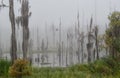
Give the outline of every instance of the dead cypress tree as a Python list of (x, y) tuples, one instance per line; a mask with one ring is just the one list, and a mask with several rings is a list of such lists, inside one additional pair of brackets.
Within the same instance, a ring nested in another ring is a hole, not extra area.
[(91, 17), (90, 23), (90, 27), (88, 33), (88, 41), (87, 45), (88, 57), (88, 62), (91, 62), (93, 57), (92, 58), (93, 54), (93, 50), (92, 52), (93, 46), (93, 42), (91, 41), (95, 38), (94, 37), (92, 30), (92, 25), (93, 19)]
[(69, 65), (73, 65), (73, 34), (71, 30), (72, 29), (68, 30), (67, 34), (68, 38), (68, 45), (69, 57)]
[(59, 62), (59, 66), (61, 66), (61, 52), (62, 48), (61, 47), (61, 20), (60, 18), (59, 29), (59, 45), (58, 52)]
[(78, 11), (77, 19), (78, 23), (77, 21), (78, 25), (77, 23), (78, 27), (77, 32), (77, 46), (78, 48), (77, 53), (78, 59), (78, 63), (80, 63), (80, 29), (79, 31), (80, 27), (79, 18), (79, 13)]
[(84, 32), (82, 32), (81, 35), (81, 54), (82, 52), (81, 56), (82, 54), (81, 58), (82, 64), (84, 60)]
[(23, 58), (26, 59), (27, 58), (27, 54), (29, 42), (29, 26), (28, 28), (29, 21), (29, 17), (30, 17), (32, 13), (30, 12), (29, 11), (29, 0), (18, 0), (21, 4), (21, 16), (18, 16), (16, 19), (16, 23), (19, 27), (20, 24), (22, 26), (23, 34), (22, 32), (23, 36), (22, 48), (23, 54)]
[(17, 53), (16, 55), (17, 47), (16, 39), (16, 35), (15, 31), (16, 33), (15, 24), (15, 20), (14, 7), (14, 0), (9, 0), (9, 17), (10, 19), (12, 32), (11, 37), (11, 48), (10, 52), (12, 61), (12, 64), (17, 58)]
[(37, 36), (36, 34), (37, 38), (36, 36), (37, 41), (36, 39), (37, 43), (37, 49), (38, 55), (37, 53), (38, 57), (37, 59), (39, 60), (37, 60), (38, 64), (39, 67), (40, 59), (40, 43), (39, 34), (39, 30), (37, 26), (36, 30)]
[(67, 32), (67, 43), (66, 54), (66, 66), (68, 66), (68, 51), (69, 43), (68, 45), (69, 41), (69, 36)]
[(55, 26), (56, 25), (52, 24), (52, 29), (53, 41), (53, 45), (55, 48), (55, 40), (56, 42), (55, 35)]
[(28, 28), (29, 20), (29, 4), (28, 0), (22, 0), (21, 14), (22, 20), (23, 36), (23, 43), (22, 43), (23, 57), (25, 59), (27, 59), (28, 43), (29, 41), (29, 26)]
[[(52, 29), (53, 41), (53, 48), (56, 48), (55, 44), (56, 46), (56, 44), (55, 31), (56, 31), (55, 26), (56, 25), (52, 24)], [(53, 52), (53, 66), (54, 68), (55, 60), (55, 54)]]
[(62, 62), (61, 60), (62, 64), (63, 67), (64, 63), (64, 42), (62, 40), (62, 43), (61, 47), (62, 49), (61, 54), (61, 58)]
[[(48, 35), (48, 29), (47, 22), (45, 26), (46, 39), (45, 52), (47, 52), (49, 46)], [(45, 57), (47, 61), (48, 64), (48, 57), (47, 53), (45, 53)]]
[(42, 53), (41, 60), (43, 64), (45, 60), (45, 48), (44, 39), (42, 39), (41, 47)]
[(97, 59), (99, 59), (99, 53), (98, 46), (99, 48), (98, 43), (98, 28), (99, 27), (95, 26), (95, 33), (94, 31), (95, 35), (95, 44), (97, 56)]

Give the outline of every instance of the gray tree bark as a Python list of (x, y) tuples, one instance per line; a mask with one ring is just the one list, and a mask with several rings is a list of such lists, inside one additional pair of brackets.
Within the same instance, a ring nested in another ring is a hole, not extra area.
[(29, 21), (29, 4), (28, 0), (22, 0), (22, 6), (21, 10), (22, 20), (23, 34), (23, 43), (22, 43), (23, 57), (25, 59), (27, 59), (28, 43), (29, 41), (29, 29), (28, 25)]
[(95, 43), (97, 56), (97, 59), (99, 59), (99, 53), (98, 46), (99, 48), (98, 43), (98, 27), (96, 25), (95, 30)]
[(10, 51), (12, 63), (17, 59), (17, 53), (16, 55), (17, 47), (16, 39), (15, 26), (15, 20), (14, 7), (14, 2), (13, 1), (15, 0), (9, 0), (9, 17), (10, 19), (12, 32), (11, 37), (11, 50)]

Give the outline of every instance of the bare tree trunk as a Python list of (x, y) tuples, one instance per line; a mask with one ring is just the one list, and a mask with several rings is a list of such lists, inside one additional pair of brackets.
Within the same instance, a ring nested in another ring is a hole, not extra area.
[(10, 49), (12, 62), (13, 64), (14, 62), (17, 58), (17, 53), (16, 55), (17, 47), (16, 39), (15, 26), (15, 21), (14, 8), (14, 2), (13, 1), (15, 0), (9, 0), (9, 14), (11, 25), (12, 32), (11, 37), (11, 51)]
[(74, 64), (73, 61), (73, 44), (72, 39), (70, 39), (70, 43), (69, 46), (70, 44), (69, 49), (69, 60), (71, 61), (69, 61), (71, 66), (72, 65)]
[(88, 57), (88, 62), (91, 62), (92, 60), (91, 49), (93, 46), (93, 44), (92, 43), (88, 43), (87, 45)]
[(23, 43), (22, 44), (23, 56), (24, 59), (28, 59), (27, 58), (28, 44), (29, 39), (28, 35), (29, 37), (28, 32), (29, 32), (28, 28), (24, 27), (23, 28)]
[(68, 38), (68, 42), (69, 40), (68, 45), (69, 45), (68, 47), (69, 51), (68, 49), (69, 53), (69, 65), (73, 65), (74, 64), (73, 59), (73, 34), (70, 29), (67, 34)]
[(64, 64), (64, 42), (62, 40), (62, 50), (61, 55), (62, 63), (62, 67)]
[(66, 50), (66, 66), (68, 66), (68, 47)]
[(22, 43), (23, 57), (25, 59), (27, 59), (27, 52), (28, 48), (29, 36), (29, 26), (28, 28), (29, 17), (28, 12), (29, 14), (29, 4), (28, 0), (22, 0), (22, 10), (21, 11), (22, 19), (23, 33), (23, 43)]
[(61, 20), (60, 18), (59, 30), (59, 46), (58, 53), (59, 51), (58, 57), (59, 55), (59, 66), (61, 66), (61, 49), (62, 51), (61, 46)]
[(69, 38), (67, 33), (67, 43), (66, 54), (66, 66), (68, 66), (68, 49), (69, 43), (68, 45)]
[(91, 62), (93, 57), (92, 58), (93, 54), (93, 49), (92, 51), (93, 47), (93, 43), (92, 40), (93, 40), (92, 27), (92, 19), (91, 17), (90, 24), (90, 28), (88, 32), (88, 41), (87, 45), (88, 57), (88, 62)]
[(81, 51), (82, 55), (81, 60), (83, 64), (84, 58), (84, 32), (82, 32), (81, 35)]
[(79, 11), (78, 13), (77, 19), (78, 23), (78, 28), (77, 32), (78, 30), (77, 35), (78, 35), (77, 40), (77, 45), (78, 49), (77, 53), (78, 59), (78, 63), (80, 63), (80, 30), (78, 29), (80, 29), (79, 16)]
[(39, 37), (39, 33), (38, 26), (36, 30), (37, 30), (37, 46), (38, 58), (38, 65), (39, 67), (40, 59), (40, 43), (39, 39), (40, 41)]
[(96, 25), (95, 30), (95, 43), (97, 55), (97, 59), (99, 59), (99, 55), (98, 44), (98, 29)]

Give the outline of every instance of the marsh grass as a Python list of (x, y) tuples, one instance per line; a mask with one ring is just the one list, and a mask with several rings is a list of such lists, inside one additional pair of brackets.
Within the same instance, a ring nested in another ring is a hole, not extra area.
[[(22, 77), (25, 78), (120, 78), (120, 62), (119, 58), (114, 59), (110, 57), (106, 58), (104, 58), (96, 61), (92, 63), (86, 64), (75, 65), (70, 67), (62, 67), (64, 68), (56, 67), (44, 67), (40, 68), (36, 67), (33, 67), (31, 71), (32, 73), (32, 75), (30, 76)], [(10, 77), (0, 77), (1, 78), (12, 78)]]

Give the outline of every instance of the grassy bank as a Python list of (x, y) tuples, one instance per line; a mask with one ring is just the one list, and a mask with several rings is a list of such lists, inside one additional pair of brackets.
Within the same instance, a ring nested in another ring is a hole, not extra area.
[(64, 68), (33, 68), (33, 76), (32, 74), (31, 78), (120, 78), (120, 60), (119, 58), (113, 59), (109, 57), (110, 58), (104, 58), (100, 60), (98, 60), (92, 63), (88, 64), (75, 65), (70, 67)]
[[(119, 57), (114, 59), (109, 57), (110, 58), (104, 58), (96, 61), (92, 63), (86, 64), (75, 65), (70, 67), (64, 68), (49, 68), (51, 67), (47, 68), (32, 68), (32, 69), (31, 73), (32, 72), (31, 76), (27, 77), (22, 77), (25, 78), (120, 78), (120, 59)], [(4, 76), (1, 76), (0, 78), (12, 78), (8, 76), (6, 77), (4, 74)]]

